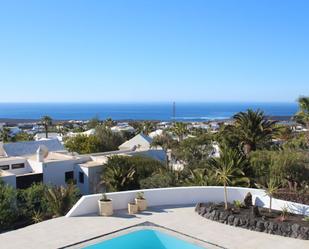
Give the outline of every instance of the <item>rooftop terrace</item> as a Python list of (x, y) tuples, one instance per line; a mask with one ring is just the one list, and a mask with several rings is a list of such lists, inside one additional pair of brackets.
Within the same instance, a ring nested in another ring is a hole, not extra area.
[(0, 240), (1, 248), (62, 248), (74, 244), (75, 245), (68, 248), (80, 248), (84, 245), (75, 243), (91, 239), (99, 236), (96, 241), (89, 241), (88, 244), (95, 243), (105, 238), (109, 234), (147, 221), (155, 224), (178, 232), (193, 237), (206, 243), (208, 249), (217, 248), (243, 249), (256, 248), (271, 249), (275, 248), (286, 249), (296, 248), (301, 249), (309, 248), (309, 242), (307, 241), (288, 238), (251, 231), (222, 224), (202, 218), (195, 213), (193, 205), (187, 206), (162, 206), (150, 208), (148, 211), (135, 215), (129, 215), (123, 210), (117, 211), (113, 217), (86, 216), (82, 217), (73, 217), (69, 218), (63, 217), (50, 220), (21, 229), (0, 235)]

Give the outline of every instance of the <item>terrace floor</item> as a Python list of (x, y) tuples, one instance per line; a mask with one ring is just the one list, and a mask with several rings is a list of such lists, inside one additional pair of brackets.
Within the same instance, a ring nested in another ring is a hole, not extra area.
[[(194, 211), (194, 207), (190, 206), (173, 207), (169, 206), (152, 208), (145, 212), (137, 215), (129, 215), (122, 211), (117, 212), (113, 217), (101, 217), (94, 215), (90, 215), (86, 217), (81, 217), (67, 218), (63, 217), (50, 220), (29, 226), (25, 228), (5, 233), (0, 235), (0, 242), (1, 248), (60, 248), (82, 241), (86, 240), (145, 222), (150, 222), (199, 239), (205, 241), (230, 249), (242, 249), (275, 248), (286, 249), (295, 248), (302, 249), (309, 248), (309, 241), (295, 239), (251, 231), (226, 225), (208, 220), (197, 215)], [(211, 246), (208, 248), (217, 248)]]

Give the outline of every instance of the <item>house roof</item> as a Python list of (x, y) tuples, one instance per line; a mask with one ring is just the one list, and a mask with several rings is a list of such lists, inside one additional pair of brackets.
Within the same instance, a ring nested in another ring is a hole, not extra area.
[(39, 147), (42, 145), (46, 146), (50, 152), (55, 151), (61, 151), (65, 150), (63, 146), (58, 139), (51, 139), (49, 140), (31, 141), (23, 142), (7, 143), (1, 144), (2, 148), (6, 155), (7, 156), (22, 156), (35, 154)]
[(131, 149), (135, 147), (138, 148), (149, 148), (152, 142), (152, 139), (148, 136), (147, 136), (142, 133), (140, 133), (131, 139), (127, 141), (121, 145), (120, 144), (119, 149)]

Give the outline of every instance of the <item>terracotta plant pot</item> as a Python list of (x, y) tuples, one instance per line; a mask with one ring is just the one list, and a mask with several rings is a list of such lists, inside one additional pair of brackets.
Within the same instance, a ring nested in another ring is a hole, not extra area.
[(138, 208), (139, 211), (143, 211), (147, 209), (147, 203), (146, 199), (135, 198), (135, 203), (137, 204)]
[(138, 208), (137, 204), (133, 203), (128, 203), (128, 213), (131, 214), (136, 214), (138, 212)]
[(98, 201), (99, 207), (99, 215), (104, 216), (109, 216), (113, 215), (113, 209), (112, 200), (104, 201), (100, 200)]

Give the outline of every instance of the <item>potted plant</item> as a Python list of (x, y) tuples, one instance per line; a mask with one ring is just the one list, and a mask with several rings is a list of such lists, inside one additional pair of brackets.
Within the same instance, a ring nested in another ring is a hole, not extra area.
[(107, 197), (106, 194), (102, 194), (102, 198), (98, 201), (99, 205), (99, 214), (102, 216), (110, 216), (114, 213), (113, 212), (112, 200)]
[(136, 214), (138, 211), (138, 205), (135, 203), (128, 203), (128, 213), (131, 214)]
[(147, 209), (147, 202), (145, 198), (144, 197), (144, 193), (142, 192), (138, 192), (135, 199), (135, 203), (137, 204), (138, 208), (139, 211), (143, 211)]

